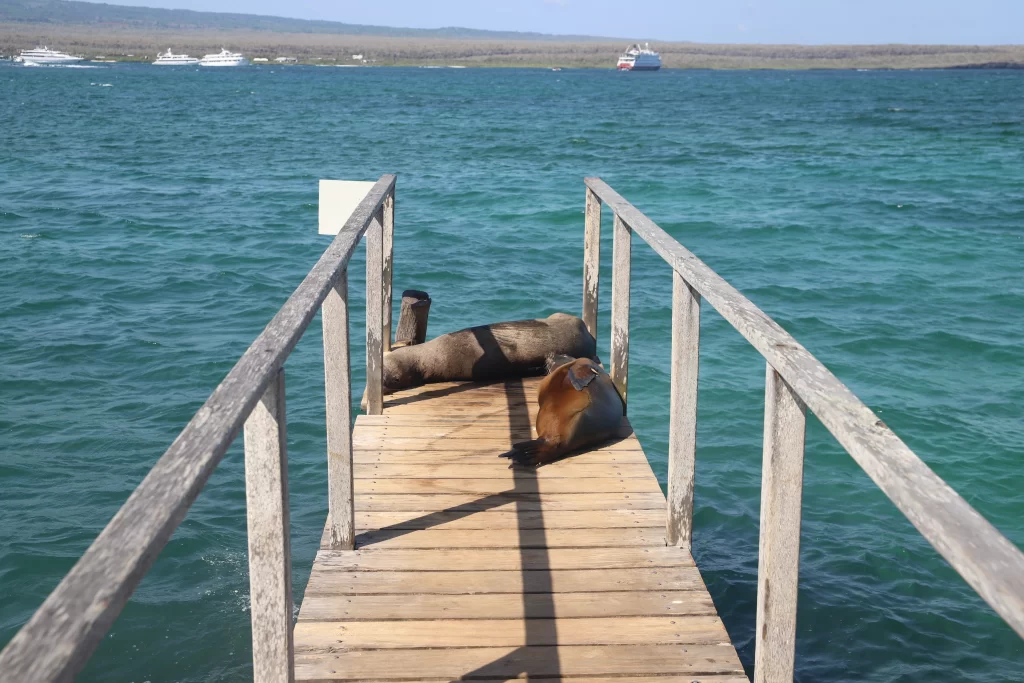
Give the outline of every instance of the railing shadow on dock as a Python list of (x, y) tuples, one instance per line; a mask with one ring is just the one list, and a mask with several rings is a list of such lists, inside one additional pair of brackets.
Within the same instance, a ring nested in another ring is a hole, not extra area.
[[(318, 311), (322, 311), (325, 375), (328, 476), (328, 521), (324, 544), (335, 552), (355, 548), (351, 390), (347, 265), (364, 234), (367, 252), (366, 361), (367, 414), (380, 415), (383, 410), (382, 366), (391, 335), (391, 273), (396, 177), (386, 174), (372, 186), (317, 263), (55, 590), (0, 654), (0, 677), (21, 683), (74, 680), (182, 520), (237, 435), (244, 429), (254, 680), (263, 683), (294, 680), (293, 621), (288, 503), (284, 363)], [(600, 179), (586, 178), (583, 321), (596, 334), (602, 204), (614, 213), (610, 374), (626, 399), (628, 374), (631, 236), (640, 235), (670, 266), (673, 278), (672, 361), (666, 542), (689, 550), (692, 534), (697, 389), (701, 304), (706, 301), (766, 359), (765, 417), (755, 647), (754, 683), (793, 680), (806, 410), (810, 409), (893, 503), (979, 595), (1024, 638), (1024, 554), (940, 478), (821, 363), (766, 314)], [(517, 506), (527, 632), (524, 646), (463, 678), (508, 678), (542, 669), (546, 678), (559, 673), (551, 573), (544, 534), (542, 509), (539, 535), (529, 528), (534, 547), (525, 547), (528, 500), (539, 492), (537, 473), (519, 470), (510, 493)], [(504, 407), (514, 440), (531, 427), (522, 383)], [(500, 493), (451, 510), (455, 515), (470, 514), (498, 503)]]

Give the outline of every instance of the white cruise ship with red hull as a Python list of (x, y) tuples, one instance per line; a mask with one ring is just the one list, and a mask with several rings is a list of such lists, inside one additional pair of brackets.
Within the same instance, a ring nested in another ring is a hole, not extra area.
[(633, 44), (619, 58), (617, 66), (619, 71), (656, 71), (660, 69), (662, 65), (661, 59), (659, 53), (652, 51), (647, 43), (643, 48), (638, 44)]

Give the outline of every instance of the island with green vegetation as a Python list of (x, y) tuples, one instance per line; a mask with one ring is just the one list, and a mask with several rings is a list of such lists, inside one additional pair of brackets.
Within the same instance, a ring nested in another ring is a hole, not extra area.
[[(228, 47), (252, 58), (290, 57), (307, 64), (349, 64), (445, 66), (613, 68), (622, 49), (636, 38), (623, 38), (488, 31), (462, 28), (408, 29), (254, 15), (146, 8), (62, 0), (0, 0), (0, 54), (11, 56), (42, 43), (88, 57), (114, 58), (120, 61), (152, 61), (159, 51), (169, 48), (198, 56)], [(757, 45), (656, 42), (665, 68), (744, 69), (823, 69), (1024, 68), (1024, 45)]]

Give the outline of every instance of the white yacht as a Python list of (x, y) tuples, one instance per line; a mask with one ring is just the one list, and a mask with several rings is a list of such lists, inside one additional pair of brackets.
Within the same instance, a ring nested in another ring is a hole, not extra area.
[(23, 50), (17, 60), (27, 65), (44, 65), (69, 64), (83, 61), (83, 57), (74, 56), (42, 46), (31, 50)]
[(152, 63), (155, 65), (176, 65), (192, 65), (199, 64), (200, 60), (184, 54), (175, 55), (170, 48), (166, 53), (159, 54), (157, 59)]
[(217, 54), (209, 54), (204, 56), (198, 63), (202, 66), (240, 66), (248, 63), (241, 53), (234, 53), (222, 48), (221, 52)]

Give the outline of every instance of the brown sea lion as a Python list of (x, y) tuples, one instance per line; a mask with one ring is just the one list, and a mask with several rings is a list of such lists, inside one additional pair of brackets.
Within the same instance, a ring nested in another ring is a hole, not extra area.
[(564, 358), (541, 383), (538, 390), (539, 410), (536, 421), (537, 439), (514, 444), (512, 450), (501, 455), (512, 460), (512, 464), (535, 466), (550, 462), (568, 453), (606, 441), (619, 433), (625, 411), (623, 401), (613, 381), (599, 364), (588, 358)]
[(543, 374), (547, 360), (555, 355), (563, 354), (584, 358), (596, 358), (596, 342), (581, 319), (564, 313), (556, 313), (546, 318), (499, 323), (469, 328), (442, 335), (422, 344), (398, 348), (384, 355), (383, 366), (383, 393), (387, 394), (432, 382), (471, 380), (482, 381)]

